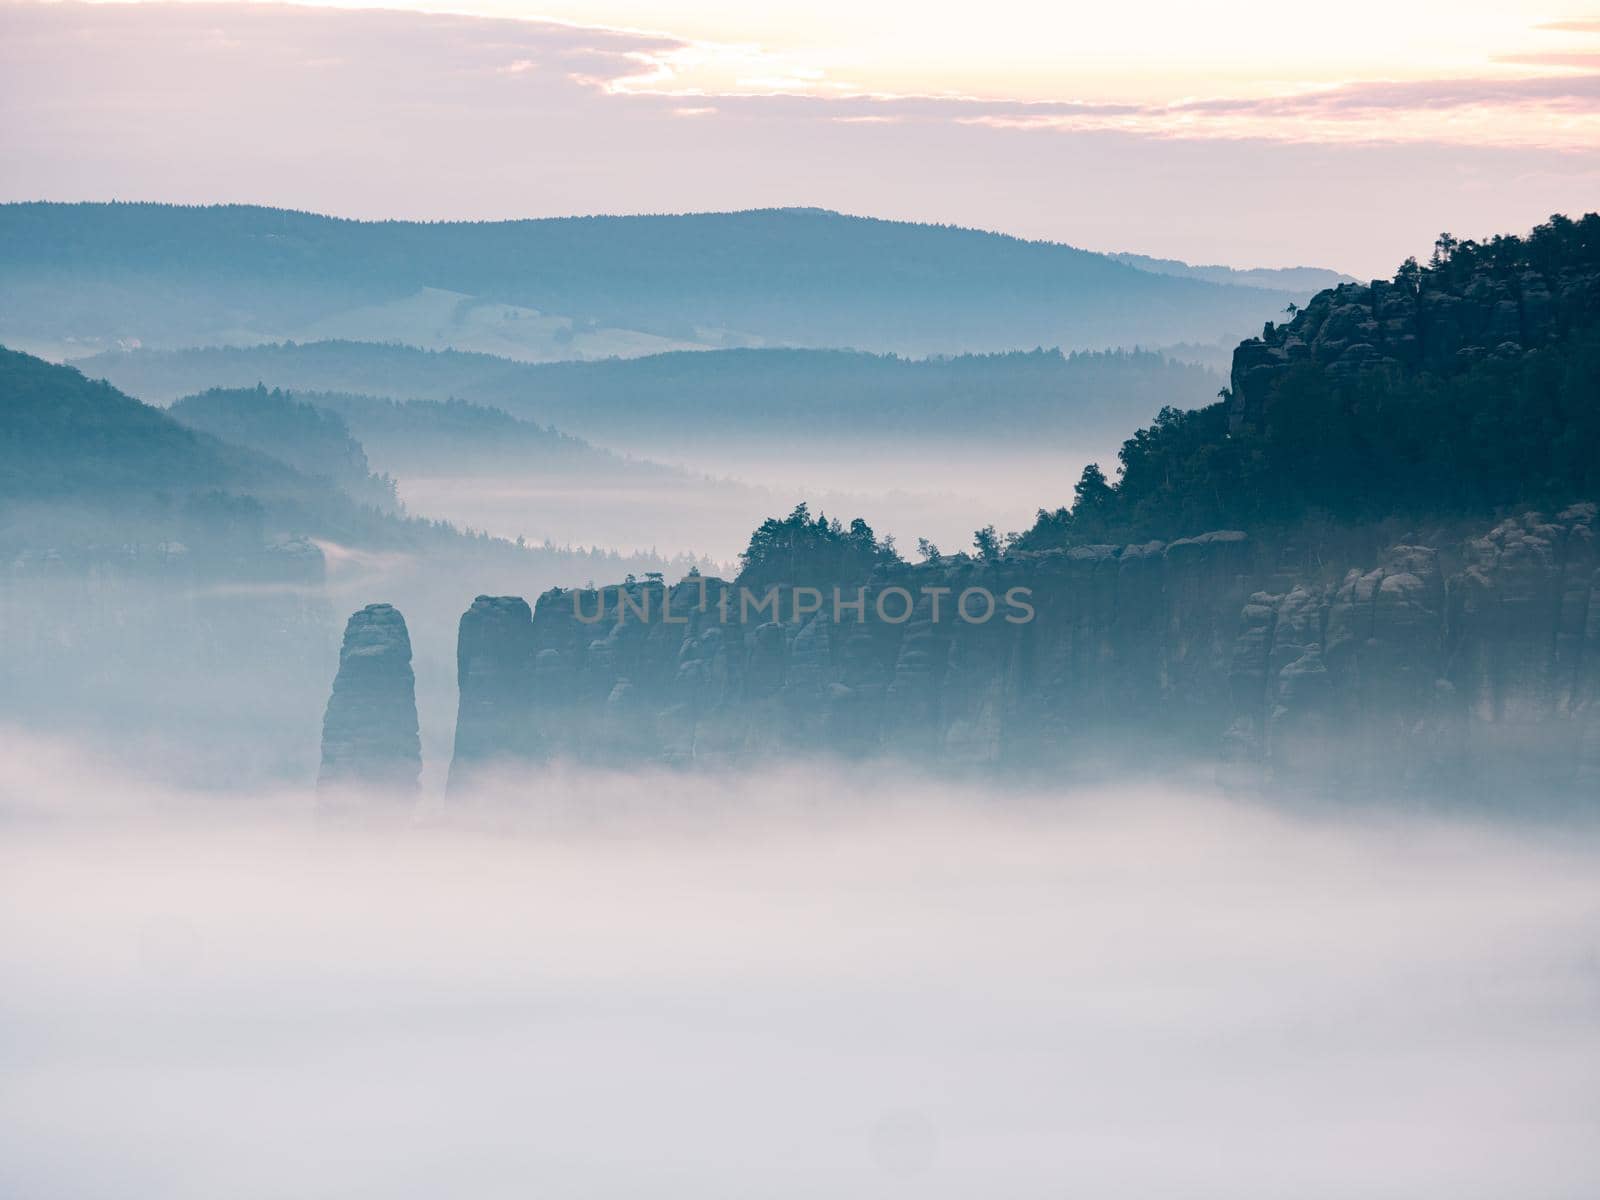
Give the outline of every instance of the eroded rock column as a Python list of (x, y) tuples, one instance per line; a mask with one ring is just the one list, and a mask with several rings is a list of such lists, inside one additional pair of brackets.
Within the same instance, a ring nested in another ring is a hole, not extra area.
[(386, 791), (409, 800), (417, 790), (421, 759), (411, 644), (402, 613), (387, 604), (372, 604), (350, 616), (341, 646), (339, 666), (324, 718), (319, 789), (325, 792), (347, 787)]
[(532, 610), (522, 597), (479, 595), (460, 620), (457, 654), (459, 705), (449, 787), (453, 793), (494, 767), (538, 760), (547, 753), (533, 714), (536, 652)]

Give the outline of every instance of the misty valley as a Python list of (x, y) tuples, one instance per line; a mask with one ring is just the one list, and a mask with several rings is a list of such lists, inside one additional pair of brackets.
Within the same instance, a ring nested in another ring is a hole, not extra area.
[[(5, 350), (7, 692), (12, 721), (83, 738), (162, 778), (226, 790), (308, 783), (317, 774), (442, 779), (562, 761), (703, 768), (814, 754), (1075, 777), (1121, 764), (1207, 770), (1234, 786), (1501, 808), (1506, 787), (1527, 786), (1518, 806), (1580, 803), (1600, 772), (1596, 506), (1597, 219), (1592, 215), (1481, 243), (1443, 239), (1426, 267), (1408, 259), (1390, 280), (1334, 283), (1237, 344), (1228, 377), (1156, 352), (1019, 351), (909, 359), (854, 350), (736, 349), (534, 364), (473, 353), (346, 341), (103, 351), (66, 364)], [(241, 247), (224, 276), (235, 290), (261, 271), (326, 303), (320, 274), (373, 253), (367, 227), (245, 209), (12, 205), (0, 210), (6, 273), (36, 279), (43, 234), (61, 238), (72, 276), (115, 298), (154, 272), (206, 296), (206, 268), (159, 258), (174, 229)], [(972, 265), (973, 235), (904, 229), (886, 247), (885, 280)], [(515, 484), (504, 520), (543, 534), (506, 536), (407, 500), (416, 477), (442, 502)], [(54, 339), (144, 330), (137, 308), (26, 314)], [(517, 226), (429, 227), (456, 250), (516, 244)], [(785, 213), (740, 217), (774, 224), (766, 256), (809, 253)], [(1175, 279), (1108, 259), (1094, 270), (1140, 288)], [(1032, 522), (1005, 529), (1020, 487), (1036, 488)], [(95, 250), (114, 228), (132, 240), (96, 275)], [(809, 472), (848, 488), (814, 497), (795, 490)], [(1031, 248), (991, 238), (996, 270)], [(917, 491), (880, 493), (900, 462)], [(284, 228), (317, 235), (287, 261)], [(610, 544), (571, 535), (599, 522), (619, 536)]]
[(815, 209), (505, 221), (351, 221), (261, 206), (0, 203), (0, 1128), (0, 1193), (21, 1197), (406, 1196), (1592, 1196), (1600, 1070), (1600, 214), (1435, 245), (1369, 282), (1326, 268), (1240, 270)]

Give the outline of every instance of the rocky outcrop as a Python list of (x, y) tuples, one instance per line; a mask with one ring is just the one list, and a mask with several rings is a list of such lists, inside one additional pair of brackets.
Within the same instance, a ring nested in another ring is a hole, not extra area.
[(513, 763), (539, 757), (544, 745), (534, 719), (535, 652), (531, 609), (521, 597), (492, 597), (479, 595), (461, 619), (458, 632), (457, 671), (459, 704), (449, 784), (454, 790), (475, 774), (507, 760)]
[(1600, 645), (1594, 638), (1596, 552), (1595, 505), (1579, 505), (1547, 521), (1536, 515), (1506, 522), (1466, 546), (1467, 563), (1453, 595), (1454, 644), (1450, 672), (1473, 728), (1474, 748), (1499, 767), (1506, 779), (1536, 783), (1566, 776), (1570, 760), (1581, 759), (1600, 713), (1596, 706), (1595, 667)]
[(1344, 788), (1368, 770), (1398, 771), (1403, 778), (1369, 779), (1373, 783), (1399, 783), (1432, 767), (1441, 676), (1445, 661), (1445, 584), (1437, 552), (1430, 547), (1394, 546), (1377, 568), (1350, 571), (1341, 583), (1326, 587), (1298, 585), (1281, 594), (1257, 593), (1246, 608), (1233, 656), (1235, 714), (1225, 739), (1236, 758), (1267, 764), (1275, 778), (1319, 787)]
[(461, 715), (453, 782), (485, 763), (569, 756), (607, 762), (713, 763), (783, 754), (880, 755), (948, 764), (1159, 762), (1165, 756), (1226, 761), (1230, 778), (1335, 794), (1582, 788), (1600, 777), (1600, 578), (1594, 505), (1578, 505), (1551, 518), (1528, 514), (1459, 545), (1401, 544), (1336, 581), (1281, 576), (1262, 549), (1237, 532), (1171, 542), (1007, 555), (993, 564), (964, 559), (884, 570), (837, 597), (785, 586), (755, 595), (723, 580), (648, 581), (587, 592), (549, 591), (530, 610), (517, 599), (480, 597), (462, 620)]
[(1106, 546), (1012, 556), (991, 564), (961, 559), (881, 571), (863, 586), (826, 594), (786, 586), (753, 591), (713, 578), (692, 578), (670, 587), (654, 580), (587, 592), (551, 591), (539, 598), (527, 623), (515, 601), (480, 598), (463, 619), (456, 775), (486, 761), (563, 754), (608, 761), (714, 762), (787, 752), (878, 754), (950, 762), (1002, 762), (1065, 752), (1101, 756), (1140, 726), (1142, 739), (1175, 747), (1215, 736), (1213, 713), (1226, 708), (1227, 670), (1237, 616), (1253, 572), (1253, 547), (1241, 533), (1215, 533), (1166, 545)]
[(1505, 522), (1459, 548), (1460, 569), (1446, 577), (1438, 549), (1397, 545), (1371, 571), (1351, 571), (1340, 585), (1255, 594), (1244, 609), (1230, 672), (1235, 710), (1225, 741), (1233, 760), (1261, 762), (1275, 780), (1337, 790), (1426, 788), (1476, 792), (1565, 790), (1594, 777), (1594, 745), (1600, 733), (1600, 628), (1595, 505), (1584, 503), (1548, 519), (1536, 513)]
[(1576, 257), (1548, 270), (1495, 264), (1492, 255), (1483, 255), (1466, 264), (1452, 263), (1441, 269), (1404, 271), (1395, 280), (1345, 284), (1319, 293), (1286, 325), (1266, 327), (1262, 337), (1243, 341), (1235, 350), (1231, 372), (1229, 413), (1231, 430), (1270, 427), (1275, 384), (1296, 366), (1311, 366), (1334, 381), (1348, 381), (1371, 371), (1388, 369), (1448, 375), (1489, 357), (1513, 357), (1557, 341), (1600, 315), (1600, 270)]
[(339, 666), (324, 717), (319, 787), (326, 795), (350, 787), (379, 790), (398, 798), (409, 798), (417, 787), (421, 761), (411, 644), (403, 616), (389, 604), (372, 604), (353, 614), (347, 623), (340, 652)]

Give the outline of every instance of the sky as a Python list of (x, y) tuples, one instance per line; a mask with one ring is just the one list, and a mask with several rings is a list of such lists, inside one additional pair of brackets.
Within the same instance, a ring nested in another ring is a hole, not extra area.
[(492, 218), (812, 205), (875, 216), (956, 223), (1086, 246), (1240, 265), (1326, 265), (1361, 275), (1386, 274), (1445, 228), (1465, 237), (1526, 228), (1552, 212), (1591, 209), (1600, 195), (1600, 9), (1590, 4), (1357, 0), (1332, 8), (1249, 1), (1206, 6), (1163, 0), (1092, 6), (997, 0), (981, 5), (830, 0), (783, 6), (692, 0), (667, 5), (631, 0), (474, 0), (329, 6), (139, 1), (117, 4), (0, 2), (0, 199), (125, 199), (268, 203), (359, 217)]

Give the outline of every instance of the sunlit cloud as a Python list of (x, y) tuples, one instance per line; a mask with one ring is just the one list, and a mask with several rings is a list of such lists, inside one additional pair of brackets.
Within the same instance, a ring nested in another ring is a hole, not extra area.
[(1600, 50), (1582, 52), (1528, 52), (1517, 54), (1497, 55), (1494, 61), (1519, 65), (1558, 66), (1586, 69), (1600, 68)]
[[(1312, 84), (1255, 80), (1247, 86), (1220, 68), (1208, 89), (1182, 98), (1096, 94), (1100, 76), (1067, 68), (1061, 74), (1081, 95), (1023, 98), (954, 91), (905, 91), (847, 78), (806, 53), (750, 41), (727, 41), (541, 20), (409, 15), (394, 12), (330, 13), (319, 29), (311, 10), (269, 5), (200, 4), (184, 7), (207, 16), (199, 35), (210, 52), (272, 53), (260, 40), (264, 22), (280, 25), (292, 12), (306, 13), (306, 38), (356, 36), (354, 22), (365, 22), (378, 36), (358, 49), (367, 57), (398, 49), (398, 22), (422, 23), (442, 36), (431, 57), (454, 66), (489, 57), (475, 69), (509, 77), (542, 71), (620, 103), (663, 102), (665, 116), (709, 115), (701, 111), (737, 100), (744, 116), (778, 115), (837, 124), (935, 122), (1008, 131), (1111, 132), (1162, 139), (1239, 139), (1336, 144), (1428, 142), (1587, 151), (1600, 143), (1600, 49), (1591, 40), (1600, 20), (1568, 18), (1523, 26), (1533, 39), (1482, 57), (1481, 70), (1426, 77), (1357, 78)], [(60, 19), (79, 27), (130, 26), (101, 7), (63, 4)], [(342, 65), (355, 54), (306, 43), (299, 61), (304, 66)], [(174, 6), (149, 5), (145, 24), (153, 29)], [(1132, 64), (1129, 80), (1151, 74), (1151, 64)], [(33, 6), (10, 6), (8, 25)], [(22, 29), (43, 24), (30, 14)]]
[(1578, 150), (1600, 146), (1600, 74), (1507, 80), (1473, 79), (1363, 83), (1292, 94), (1246, 99), (1216, 98), (1147, 108), (1029, 105), (954, 116), (955, 120), (994, 128), (1069, 131), (1114, 131), (1163, 137), (1253, 139), (1328, 143), (1451, 141)]
[[(801, 98), (833, 102), (817, 114), (836, 124), (939, 120), (1004, 130), (1113, 131), (1160, 138), (1273, 140), (1335, 144), (1429, 142), (1587, 150), (1599, 143), (1600, 100), (1593, 77), (1571, 74), (1600, 66), (1600, 51), (1583, 36), (1600, 30), (1600, 21), (1583, 18), (1532, 23), (1524, 32), (1535, 36), (1529, 47), (1482, 55), (1482, 75), (1457, 73), (1348, 79), (1314, 84), (1257, 82), (1248, 89), (1229, 91), (1230, 74), (1219, 68), (1212, 94), (1129, 103), (1125, 97), (1092, 94), (1060, 99), (1022, 98), (948, 91), (903, 91), (849, 82), (795, 55), (754, 44), (696, 40), (639, 48), (626, 56), (641, 69), (584, 80), (614, 97)], [(1577, 48), (1541, 49), (1536, 35), (1580, 35)], [(1130, 79), (1153, 74), (1148, 63), (1126, 72)], [(1351, 72), (1370, 72), (1371, 64), (1352, 62)], [(1064, 70), (1063, 77), (1090, 79), (1089, 74)]]

